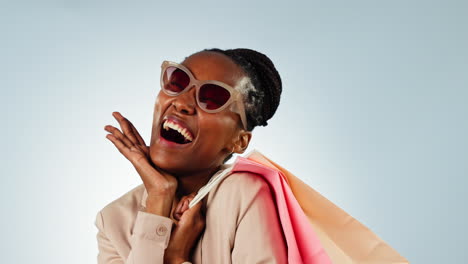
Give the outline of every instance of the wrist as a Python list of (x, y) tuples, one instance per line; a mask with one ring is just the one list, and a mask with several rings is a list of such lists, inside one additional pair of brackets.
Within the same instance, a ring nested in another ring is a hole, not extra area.
[(188, 258), (178, 257), (174, 257), (170, 258), (166, 258), (165, 263), (168, 264), (177, 264), (192, 263), (188, 261)]
[(169, 199), (162, 199), (162, 197), (158, 199), (152, 199), (148, 197), (146, 201), (146, 212), (166, 217), (169, 217), (172, 207), (172, 201)]

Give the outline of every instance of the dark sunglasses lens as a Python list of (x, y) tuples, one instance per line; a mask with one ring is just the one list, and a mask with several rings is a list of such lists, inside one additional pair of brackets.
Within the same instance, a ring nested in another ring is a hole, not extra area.
[(182, 70), (176, 67), (170, 66), (165, 71), (163, 75), (163, 76), (164, 89), (174, 93), (179, 93), (183, 91), (189, 84), (190, 83), (190, 79), (188, 75)]
[(230, 95), (229, 91), (222, 87), (214, 84), (206, 84), (201, 87), (200, 86), (199, 96), (199, 100), (201, 104), (201, 108), (202, 107), (206, 109), (211, 110), (217, 109), (224, 105), (229, 99)]

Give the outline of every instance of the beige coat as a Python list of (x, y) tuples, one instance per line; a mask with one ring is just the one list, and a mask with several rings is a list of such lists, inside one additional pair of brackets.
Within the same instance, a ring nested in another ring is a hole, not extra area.
[[(234, 173), (222, 180), (220, 184), (214, 187), (203, 200), (207, 205), (206, 222), (205, 230), (197, 244), (191, 261), (195, 264), (204, 263), (222, 264), (227, 263), (245, 264), (256, 263), (287, 263), (287, 250), (272, 194), (268, 185), (262, 178), (252, 173)], [(143, 183), (106, 206), (97, 215), (95, 223), (98, 229), (97, 237), (99, 250), (97, 258), (99, 264), (158, 264), (163, 263), (164, 250), (168, 244), (172, 228), (172, 219), (144, 212), (147, 195)], [(228, 168), (231, 164), (222, 166)]]

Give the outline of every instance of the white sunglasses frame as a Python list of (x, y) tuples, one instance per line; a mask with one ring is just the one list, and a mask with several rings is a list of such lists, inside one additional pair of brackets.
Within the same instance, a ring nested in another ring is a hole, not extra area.
[[(204, 111), (208, 113), (217, 113), (222, 111), (229, 106), (231, 111), (238, 114), (240, 116), (244, 129), (247, 129), (247, 123), (245, 111), (242, 94), (237, 90), (229, 85), (219, 81), (213, 80), (198, 81), (193, 75), (190, 70), (181, 64), (175, 62), (169, 61), (163, 61), (161, 68), (161, 73), (160, 80), (161, 90), (166, 94), (170, 96), (177, 96), (189, 91), (194, 87), (196, 87), (196, 97), (197, 105)], [(204, 108), (199, 100), (199, 94), (200, 88), (205, 84), (213, 84), (221, 87), (225, 89), (230, 93), (230, 97), (226, 103), (219, 108), (215, 109), (208, 109)], [(169, 67), (174, 67), (179, 69), (185, 72), (189, 77), (190, 81), (187, 87), (181, 93), (176, 93), (164, 88), (164, 74)]]

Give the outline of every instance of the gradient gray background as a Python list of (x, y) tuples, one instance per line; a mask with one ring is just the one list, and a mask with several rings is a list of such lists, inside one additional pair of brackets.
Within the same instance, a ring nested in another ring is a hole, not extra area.
[(134, 123), (148, 142), (150, 134), (154, 101), (159, 88), (160, 65), (162, 60), (180, 61), (186, 56), (201, 49), (215, 47), (225, 48), (248, 47), (264, 52), (273, 60), (283, 79), (282, 101), (269, 126), (255, 129), (251, 145), (302, 178), (306, 182), (366, 225), (413, 263), (468, 263), (467, 200), (466, 190), (468, 165), (467, 155), (468, 7), (467, 1), (310, 1), (272, 4), (268, 1), (196, 2), (171, 4), (167, 1), (41, 1), (31, 2), (17, 1), (13, 3), (2, 2), (0, 9), (0, 75), (3, 149), (1, 156), (2, 263), (95, 263), (97, 251), (95, 217), (98, 210), (142, 182), (132, 166), (105, 137), (104, 125), (117, 123), (110, 114), (118, 110)]

